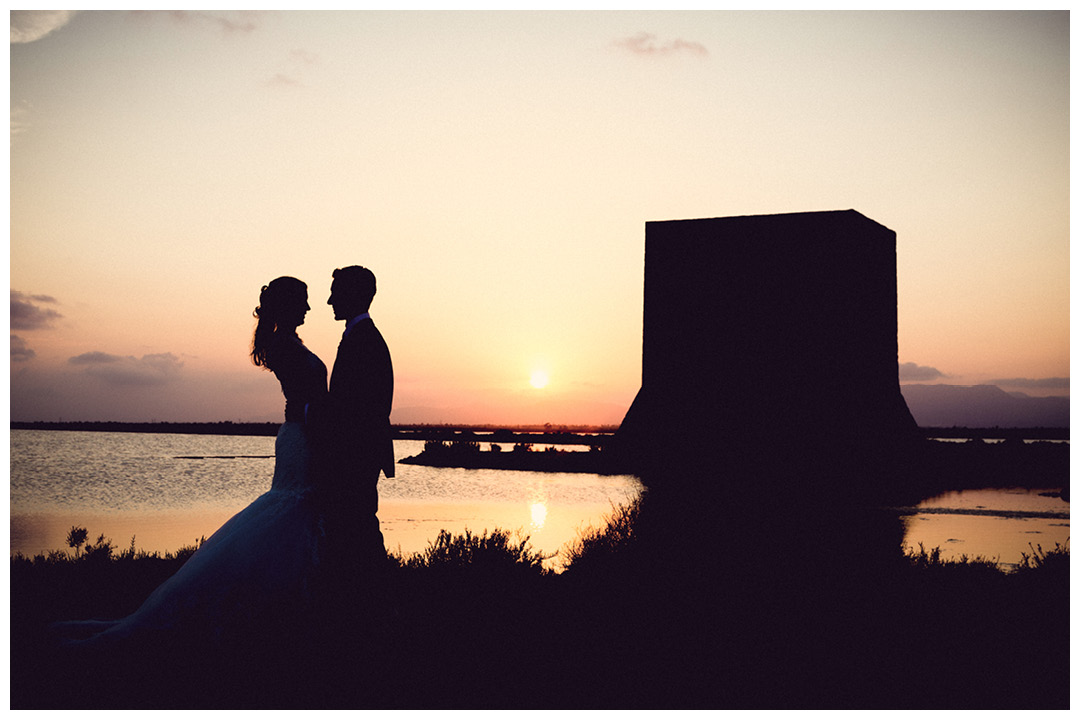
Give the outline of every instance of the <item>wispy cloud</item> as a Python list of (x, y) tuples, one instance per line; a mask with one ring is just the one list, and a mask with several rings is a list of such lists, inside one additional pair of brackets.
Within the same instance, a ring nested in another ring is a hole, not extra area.
[(138, 358), (111, 354), (99, 351), (91, 351), (68, 359), (69, 364), (82, 367), (87, 374), (97, 377), (110, 384), (122, 386), (140, 386), (165, 384), (178, 375), (184, 363), (171, 353), (148, 354)]
[(54, 320), (60, 319), (64, 316), (52, 308), (40, 307), (40, 304), (57, 304), (56, 298), (46, 295), (31, 295), (15, 290), (10, 290), (10, 297), (11, 306), (10, 313), (10, 328), (16, 330), (33, 330), (51, 327)]
[(919, 365), (913, 362), (906, 362), (899, 365), (898, 372), (899, 380), (910, 382), (927, 381), (939, 379), (947, 377), (944, 373), (933, 367)]
[(10, 362), (24, 362), (29, 360), (36, 356), (35, 351), (28, 347), (24, 339), (11, 333), (10, 338)]
[(17, 105), (10, 108), (10, 142), (14, 142), (16, 136), (20, 134), (26, 130), (29, 124), (25, 119), (28, 113), (28, 111), (25, 105)]
[(51, 33), (67, 24), (78, 11), (66, 10), (11, 10), (10, 15), (10, 43), (15, 44), (31, 43), (45, 37)]
[(259, 28), (260, 13), (247, 11), (219, 12), (173, 10), (168, 13), (176, 21), (182, 23), (205, 24), (214, 26), (226, 33), (249, 33)]
[(688, 55), (698, 57), (706, 57), (710, 54), (702, 43), (681, 39), (667, 40), (661, 41), (656, 34), (643, 32), (631, 37), (616, 40), (615, 45), (635, 55), (650, 57), (664, 57), (674, 55)]
[(290, 58), (294, 61), (308, 65), (314, 65), (318, 60), (319, 55), (303, 49), (293, 49), (290, 54)]
[(298, 87), (304, 84), (298, 75), (302, 75), (312, 66), (318, 63), (319, 55), (303, 49), (294, 49), (289, 53), (288, 60), (289, 70), (277, 73), (266, 83), (271, 86), (286, 87)]
[(288, 75), (281, 73), (277, 73), (266, 83), (272, 86), (291, 87), (300, 86), (301, 82), (297, 79)]

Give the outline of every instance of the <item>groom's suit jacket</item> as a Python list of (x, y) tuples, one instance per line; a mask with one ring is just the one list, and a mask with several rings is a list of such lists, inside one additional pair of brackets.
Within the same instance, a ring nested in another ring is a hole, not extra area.
[(382, 336), (369, 317), (357, 322), (348, 329), (339, 345), (331, 376), (324, 417), (330, 446), (326, 449), (332, 458), (329, 481), (331, 488), (349, 491), (352, 484), (359, 483), (363, 486), (354, 490), (374, 492), (380, 470), (390, 477), (394, 477), (394, 457), (390, 419), (393, 391), (393, 373), (390, 353)]

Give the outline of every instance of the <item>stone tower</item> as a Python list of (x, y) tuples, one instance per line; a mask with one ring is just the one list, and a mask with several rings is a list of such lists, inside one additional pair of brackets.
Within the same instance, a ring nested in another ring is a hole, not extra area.
[(652, 222), (646, 223), (642, 386), (618, 433), (615, 447), (629, 451), (635, 465), (677, 463), (708, 445), (721, 452), (784, 452), (805, 458), (808, 449), (844, 447), (875, 452), (897, 440), (914, 438), (919, 432), (900, 392), (898, 378), (896, 254), (896, 233), (853, 210)]

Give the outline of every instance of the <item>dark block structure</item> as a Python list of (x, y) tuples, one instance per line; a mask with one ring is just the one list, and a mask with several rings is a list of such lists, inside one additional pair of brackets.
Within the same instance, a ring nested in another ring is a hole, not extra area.
[(687, 461), (710, 446), (709, 460), (746, 453), (790, 456), (812, 465), (826, 452), (835, 461), (838, 448), (873, 454), (918, 433), (898, 384), (897, 313), (895, 232), (852, 210), (652, 222), (646, 223), (642, 386), (618, 433), (617, 446), (628, 453), (635, 470)]

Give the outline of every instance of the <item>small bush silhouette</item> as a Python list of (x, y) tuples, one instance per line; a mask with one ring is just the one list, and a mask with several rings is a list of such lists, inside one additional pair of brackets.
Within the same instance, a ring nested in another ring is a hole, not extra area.
[(547, 572), (542, 565), (547, 556), (532, 549), (528, 536), (513, 541), (511, 533), (498, 529), (477, 535), (466, 529), (463, 535), (454, 535), (442, 529), (434, 541), (430, 541), (426, 550), (420, 553), (415, 553), (403, 559), (402, 563), (406, 568), (451, 569), (473, 568), (478, 569), (523, 569), (543, 576)]
[(88, 529), (81, 527), (73, 526), (69, 532), (66, 539), (68, 546), (74, 549), (76, 557), (79, 557), (81, 547), (86, 541), (88, 537)]
[(562, 553), (566, 559), (564, 563), (566, 567), (580, 568), (591, 563), (609, 561), (621, 552), (626, 552), (635, 537), (635, 529), (641, 510), (641, 497), (639, 496), (628, 504), (616, 506), (608, 517), (606, 525), (599, 529), (591, 527), (581, 532), (576, 540), (566, 545)]
[(1068, 576), (1070, 558), (1069, 543), (1067, 539), (1064, 544), (1056, 543), (1052, 550), (1044, 551), (1041, 545), (1032, 546), (1028, 544), (1032, 551), (1030, 555), (1026, 553), (1021, 553), (1021, 559), (1016, 568), (1017, 573), (1029, 573), (1033, 571), (1041, 571), (1045, 574)]
[(100, 534), (94, 543), (87, 543), (83, 556), (83, 561), (98, 563), (104, 563), (113, 559), (113, 552), (115, 548), (111, 539), (105, 538), (104, 534)]

